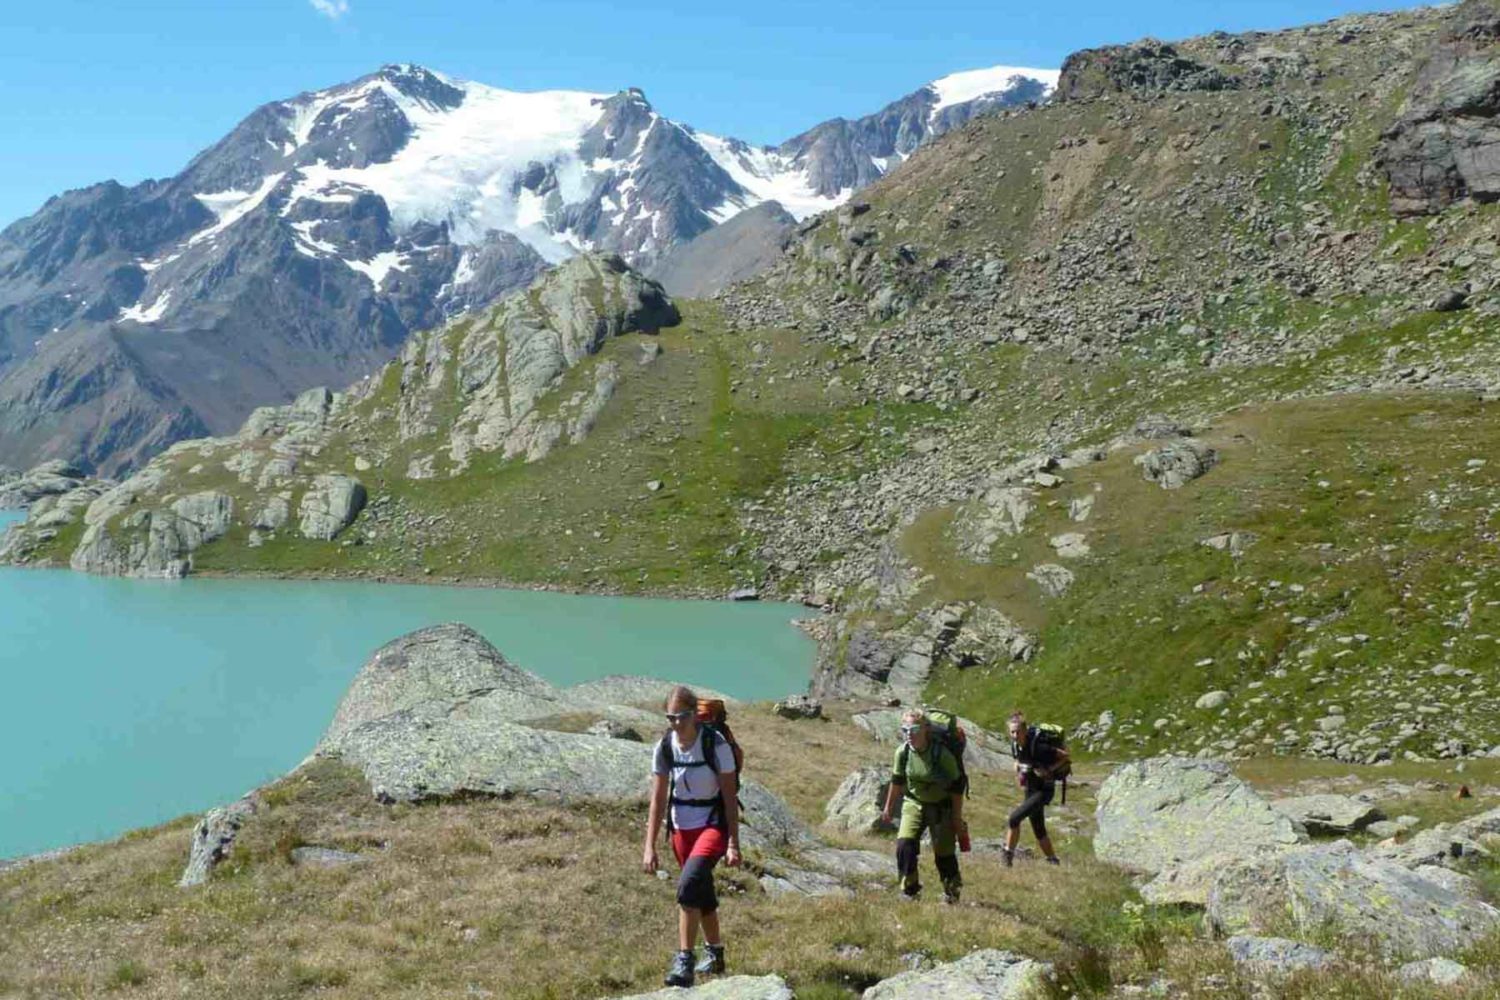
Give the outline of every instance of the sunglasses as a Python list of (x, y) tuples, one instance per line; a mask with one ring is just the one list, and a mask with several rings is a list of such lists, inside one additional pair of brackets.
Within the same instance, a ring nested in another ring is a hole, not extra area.
[(684, 711), (680, 712), (670, 712), (664, 713), (666, 721), (673, 724), (684, 721), (694, 714), (690, 711)]
[(920, 725), (902, 725), (900, 728), (900, 732), (904, 735), (910, 735), (922, 730), (924, 727)]

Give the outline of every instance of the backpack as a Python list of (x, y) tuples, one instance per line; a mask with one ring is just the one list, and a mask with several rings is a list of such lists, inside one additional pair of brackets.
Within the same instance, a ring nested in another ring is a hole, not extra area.
[[(735, 767), (734, 773), (738, 779), (743, 769), (744, 754), (727, 723), (727, 712), (724, 702), (719, 699), (707, 699), (699, 702), (696, 715), (702, 752), (700, 761), (676, 763), (671, 743), (672, 735), (670, 730), (664, 734), (656, 751), (666, 761), (669, 780), (669, 796), (665, 819), (666, 830), (669, 836), (673, 830), (670, 805), (714, 806), (709, 818), (709, 826), (721, 817), (723, 802), (722, 791), (711, 799), (687, 799), (677, 797), (675, 786), (675, 767), (712, 767), (716, 759), (718, 740), (727, 743), (733, 755)], [(737, 795), (737, 801), (743, 814), (743, 804)]]
[[(1059, 724), (1041, 723), (1032, 727), (1030, 738), (1036, 741), (1038, 746), (1051, 748), (1058, 751), (1066, 751), (1065, 730)], [(1070, 760), (1063, 760), (1052, 769), (1051, 780), (1062, 782), (1062, 804), (1066, 805), (1067, 779), (1071, 773), (1072, 765)]]
[[(930, 736), (936, 744), (945, 748), (953, 755), (958, 767), (960, 787), (967, 798), (969, 785), (964, 760), (964, 755), (967, 745), (967, 736), (956, 715), (940, 710), (927, 710), (928, 729)], [(904, 778), (910, 751), (910, 744), (903, 746), (900, 757), (899, 769)]]

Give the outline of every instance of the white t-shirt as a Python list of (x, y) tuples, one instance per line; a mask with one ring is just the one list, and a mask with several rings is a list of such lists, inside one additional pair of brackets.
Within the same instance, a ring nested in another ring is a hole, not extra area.
[[(700, 726), (690, 747), (684, 750), (678, 743), (675, 732), (670, 734), (665, 741), (672, 754), (672, 762), (667, 761), (660, 741), (653, 762), (653, 775), (670, 775), (669, 787), (673, 789), (673, 796), (680, 799), (712, 799), (720, 792), (719, 773), (735, 773), (734, 751), (722, 736), (713, 736), (717, 768), (682, 765), (703, 761), (704, 728)], [(714, 806), (674, 805), (670, 805), (672, 826), (676, 829), (693, 830), (708, 826)], [(718, 820), (723, 821), (722, 812)]]

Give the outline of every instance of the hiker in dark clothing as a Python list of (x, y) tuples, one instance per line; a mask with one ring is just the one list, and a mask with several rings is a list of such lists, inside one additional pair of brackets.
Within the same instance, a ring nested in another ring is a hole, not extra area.
[(957, 904), (962, 883), (956, 849), (957, 839), (967, 833), (962, 813), (965, 783), (959, 761), (949, 749), (932, 736), (925, 711), (914, 709), (905, 712), (900, 726), (904, 742), (897, 750), (881, 821), (889, 825), (899, 798), (902, 810), (896, 843), (897, 865), (905, 899), (917, 899), (921, 889), (917, 868), (920, 841), (924, 830), (930, 832), (934, 859), (944, 890), (943, 903)]
[(1009, 731), (1019, 784), (1024, 792), (1023, 802), (1010, 814), (1003, 857), (1006, 867), (1013, 863), (1014, 852), (1020, 836), (1020, 826), (1023, 820), (1029, 820), (1039, 846), (1050, 865), (1060, 863), (1046, 830), (1044, 809), (1053, 800), (1057, 775), (1068, 762), (1068, 753), (1063, 747), (1039, 734), (1037, 727), (1028, 726), (1022, 713), (1016, 711), (1009, 719)]

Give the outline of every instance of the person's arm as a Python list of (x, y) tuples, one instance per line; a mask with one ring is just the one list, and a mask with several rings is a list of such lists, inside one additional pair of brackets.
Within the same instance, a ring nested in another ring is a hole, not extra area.
[(1050, 764), (1042, 771), (1040, 776), (1045, 780), (1050, 779), (1052, 775), (1069, 757), (1067, 750), (1062, 748), (1057, 748), (1054, 752)]
[(951, 791), (952, 814), (955, 831), (961, 831), (963, 827), (963, 814), (964, 788), (962, 784), (962, 778), (956, 758), (949, 752), (944, 750), (943, 756), (944, 760), (943, 766), (944, 776), (948, 778)]
[(904, 793), (906, 784), (905, 776), (902, 772), (902, 751), (898, 748), (893, 766), (886, 797), (881, 816), (881, 822), (888, 826), (892, 824), (894, 812), (898, 799)]
[(727, 867), (736, 867), (740, 864), (741, 858), (739, 835), (738, 777), (734, 770), (719, 774), (720, 788), (723, 796), (724, 814), (728, 836), (728, 846), (725, 859)]
[(656, 847), (656, 843), (663, 819), (668, 790), (668, 778), (666, 774), (654, 774), (650, 798), (645, 841), (642, 858), (642, 869), (648, 873), (654, 873), (660, 865)]

